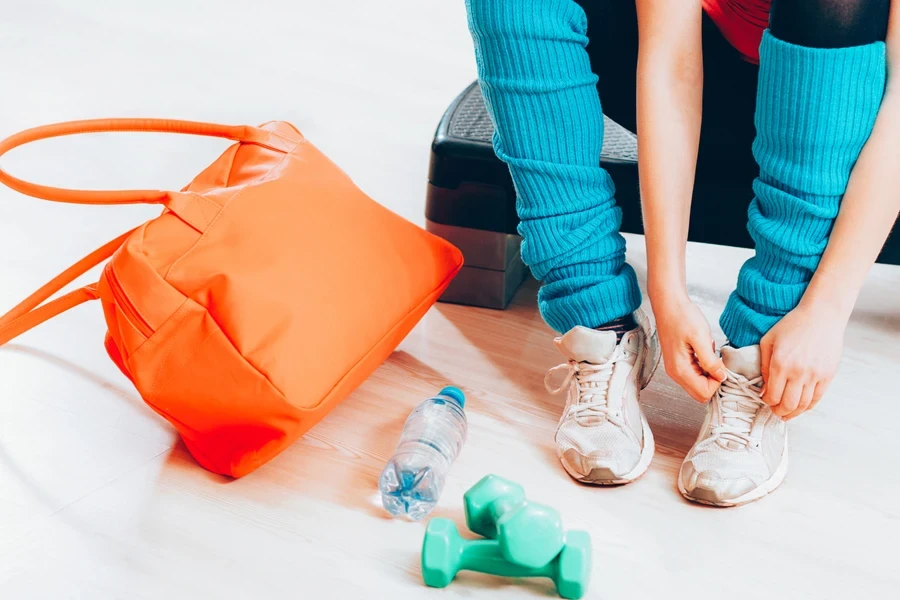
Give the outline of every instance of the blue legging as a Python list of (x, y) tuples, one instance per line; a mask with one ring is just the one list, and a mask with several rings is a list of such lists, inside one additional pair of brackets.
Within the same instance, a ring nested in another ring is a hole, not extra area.
[[(624, 259), (625, 243), (619, 232), (621, 213), (614, 200), (615, 188), (607, 172), (598, 165), (603, 136), (602, 111), (586, 48), (589, 40), (585, 13), (574, 0), (467, 0), (481, 88), (496, 129), (494, 141), (496, 153), (509, 167), (516, 189), (524, 260), (543, 284), (538, 296), (540, 311), (549, 325), (561, 333), (577, 325), (596, 327), (634, 311), (642, 303), (636, 275)], [(797, 305), (820, 260), (856, 159), (870, 134), (884, 91), (886, 73), (885, 44), (881, 41), (830, 49), (802, 46), (766, 33), (761, 46), (753, 155), (760, 167), (749, 212), (749, 229), (756, 245), (756, 255), (744, 264), (720, 322), (733, 345), (754, 345), (778, 320)], [(781, 0), (781, 4), (801, 7), (815, 1), (833, 3), (852, 0)]]

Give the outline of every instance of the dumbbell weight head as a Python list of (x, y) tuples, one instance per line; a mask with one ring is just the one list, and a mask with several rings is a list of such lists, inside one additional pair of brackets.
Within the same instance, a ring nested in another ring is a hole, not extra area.
[(567, 533), (565, 537), (565, 543), (562, 550), (554, 563), (558, 572), (554, 579), (559, 595), (564, 598), (571, 599), (579, 599), (586, 593), (590, 580), (592, 565), (592, 549), (590, 537), (587, 532), (575, 530)]
[(558, 511), (547, 506), (534, 503), (529, 503), (520, 509), (502, 516), (497, 522), (498, 540), (501, 552), (507, 560), (528, 567), (539, 567), (547, 564), (559, 554), (563, 546), (564, 540), (563, 526)]
[(453, 522), (445, 519), (433, 518), (428, 524), (423, 544), (421, 556), (421, 564), (423, 579), (428, 587), (443, 588), (450, 584), (460, 569), (463, 550), (466, 542), (459, 534), (457, 527)]
[(467, 525), (471, 531), (490, 539), (498, 539), (503, 556), (511, 562), (528, 567), (540, 567), (550, 562), (562, 549), (564, 537), (563, 525), (558, 511), (548, 506), (526, 502), (524, 488), (515, 483), (494, 475), (488, 475), (481, 480), (464, 495), (464, 502)]
[(509, 562), (502, 556), (498, 542), (491, 540), (465, 540), (460, 536), (455, 524), (448, 519), (431, 519), (427, 528), (422, 550), (421, 562), (424, 582), (431, 587), (447, 587), (461, 569), (508, 577), (546, 577), (553, 580), (561, 597), (572, 599), (582, 598), (587, 589), (591, 572), (591, 547), (589, 535), (585, 532), (573, 531), (566, 534), (566, 544), (556, 558), (540, 568), (529, 568)]
[(490, 539), (495, 539), (498, 534), (497, 522), (502, 513), (512, 511), (526, 504), (525, 490), (520, 485), (495, 475), (486, 475), (464, 494), (464, 502), (466, 522), (469, 529), (474, 533)]

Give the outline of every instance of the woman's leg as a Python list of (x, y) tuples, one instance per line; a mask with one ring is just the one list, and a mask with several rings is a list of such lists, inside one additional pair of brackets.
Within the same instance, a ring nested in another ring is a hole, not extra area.
[(537, 3), (512, 0), (467, 0), (470, 28), (474, 40), (481, 88), (496, 129), (494, 140), (495, 152), (509, 167), (517, 192), (517, 208), (521, 221), (519, 230), (523, 237), (523, 259), (544, 284), (539, 293), (539, 308), (549, 326), (563, 333), (579, 325), (594, 328), (630, 314), (640, 306), (641, 296), (634, 270), (625, 263), (625, 240), (619, 233), (621, 210), (615, 205), (613, 181), (599, 165), (603, 138), (603, 117), (596, 87), (597, 77), (592, 73), (587, 52), (587, 21), (584, 11), (574, 0), (543, 0)]
[(886, 77), (885, 34), (890, 0), (773, 0), (770, 27), (761, 44), (756, 117), (757, 137), (752, 148), (761, 173), (752, 186), (756, 195), (749, 208), (749, 230), (756, 244), (756, 254), (741, 267), (737, 286), (722, 315), (721, 325), (733, 346), (757, 345), (768, 330), (799, 303), (825, 248), (855, 161), (871, 132), (883, 96)]
[(782, 40), (793, 44), (814, 48), (845, 48), (864, 45), (886, 40), (891, 0), (775, 0), (772, 4), (770, 15), (770, 30), (773, 35)]

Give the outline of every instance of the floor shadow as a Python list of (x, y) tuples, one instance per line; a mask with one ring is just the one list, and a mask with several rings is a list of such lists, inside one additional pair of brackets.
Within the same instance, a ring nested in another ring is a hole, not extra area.
[(649, 386), (641, 394), (640, 401), (654, 436), (657, 448), (676, 456), (683, 456), (692, 446), (698, 434), (707, 411), (707, 405), (696, 402), (660, 368)]
[(197, 477), (214, 484), (228, 484), (234, 482), (234, 478), (212, 472), (203, 467), (193, 456), (188, 449), (180, 435), (179, 435), (176, 442), (170, 449), (166, 457), (164, 470), (190, 470), (192, 473), (192, 477)]
[[(57, 507), (57, 502), (36, 482), (32, 478), (3, 447), (2, 440), (0, 440), (0, 465), (22, 483), (35, 499), (42, 505), (52, 511), (46, 517), (57, 519), (72, 529), (81, 533), (83, 538), (89, 542), (96, 541), (93, 545), (93, 550), (110, 556), (110, 560), (121, 560), (132, 553), (131, 547), (112, 536), (103, 536), (102, 540), (98, 540), (98, 528), (96, 523), (90, 522), (78, 516), (68, 509), (74, 504), (105, 487), (109, 482), (103, 484), (80, 498), (62, 506)], [(148, 460), (148, 462), (155, 460), (158, 456)], [(134, 468), (140, 468), (145, 462)]]
[(42, 487), (36, 483), (26, 471), (22, 469), (13, 457), (6, 450), (0, 438), (0, 462), (6, 471), (14, 476), (19, 481), (20, 481), (36, 500), (42, 505), (50, 510), (56, 510), (57, 501), (44, 491)]
[[(555, 419), (555, 408), (547, 405), (553, 403), (554, 398), (548, 395), (543, 386), (543, 374), (539, 373), (533, 377), (523, 375), (520, 370), (516, 370), (513, 365), (522, 361), (520, 355), (509, 357), (500, 356), (494, 349), (477, 346), (473, 341), (473, 345), (496, 366), (504, 371), (504, 383), (515, 382), (512, 391), (504, 386), (503, 393), (507, 397), (511, 396), (517, 404), (537, 405), (545, 409)], [(552, 461), (556, 462), (555, 449), (550, 442), (543, 443), (538, 436), (544, 433), (543, 429), (525, 422), (510, 419), (509, 404), (498, 402), (492, 390), (468, 385), (464, 382), (457, 382), (459, 386), (466, 393), (468, 410), (477, 410), (479, 414), (516, 427), (523, 436), (534, 441)], [(449, 383), (447, 378), (405, 351), (397, 351), (390, 358), (391, 363), (430, 383), (428, 389), (433, 390)], [(534, 345), (529, 342), (528, 335), (514, 340), (513, 345), (522, 351), (526, 351)], [(460, 324), (451, 320), (458, 329)], [(460, 329), (465, 337), (466, 332)]]
[(421, 399), (423, 400), (446, 386), (451, 385), (458, 387), (463, 390), (468, 401), (471, 394), (477, 393), (477, 390), (466, 385), (466, 382), (455, 381), (443, 373), (434, 369), (405, 350), (396, 350), (386, 359), (385, 364), (401, 369), (413, 376), (413, 380), (417, 383), (421, 382), (421, 386), (416, 385), (416, 390), (421, 390)]
[(18, 344), (8, 344), (0, 348), (0, 353), (9, 352), (27, 356), (37, 359), (89, 381), (97, 386), (114, 394), (145, 413), (152, 413), (133, 388), (127, 389), (81, 366), (61, 357), (42, 350)]
[(896, 310), (892, 312), (884, 312), (859, 308), (852, 313), (851, 321), (856, 324), (863, 324), (868, 328), (879, 331), (881, 334), (894, 335), (900, 333), (900, 310)]
[[(133, 390), (128, 390), (68, 360), (45, 351), (17, 344), (8, 344), (0, 348), (0, 353), (14, 353), (31, 357), (45, 362), (55, 367), (87, 380), (123, 399), (135, 408), (144, 413), (153, 413)], [(36, 483), (32, 481), (27, 472), (18, 467), (15, 461), (0, 445), (0, 460), (10, 472), (14, 474), (41, 503), (50, 506), (55, 504), (52, 500)]]

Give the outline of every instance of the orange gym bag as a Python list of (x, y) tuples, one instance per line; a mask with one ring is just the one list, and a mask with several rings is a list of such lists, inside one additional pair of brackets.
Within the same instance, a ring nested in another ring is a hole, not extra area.
[[(109, 355), (153, 409), (173, 424), (198, 462), (211, 471), (237, 477), (249, 473), (283, 450), (324, 416), (377, 368), (426, 312), (462, 266), (461, 252), (372, 201), (291, 125), (277, 121), (260, 127), (216, 125), (183, 121), (122, 119), (64, 123), (24, 131), (0, 142), (0, 154), (35, 140), (80, 133), (117, 131), (182, 133), (226, 138), (237, 142), (181, 191), (80, 191), (52, 188), (22, 181), (0, 170), (0, 181), (21, 193), (53, 201), (88, 204), (154, 203), (165, 207), (162, 214), (100, 248), (45, 285), (0, 320), (0, 346), (54, 316), (88, 300), (100, 299), (108, 326), (105, 345)], [(46, 302), (66, 285), (109, 257), (99, 281)]]

